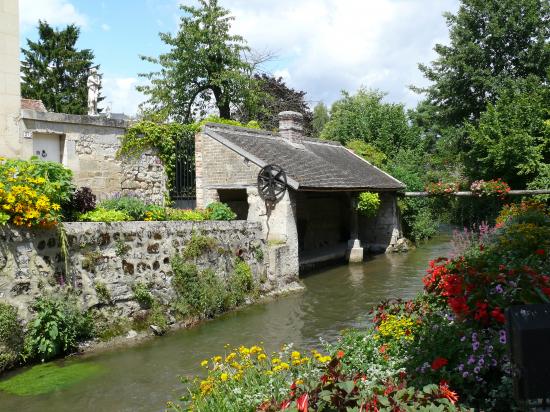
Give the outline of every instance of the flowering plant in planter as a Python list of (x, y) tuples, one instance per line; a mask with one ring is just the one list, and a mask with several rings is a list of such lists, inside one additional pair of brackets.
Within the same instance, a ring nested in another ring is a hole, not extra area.
[(432, 195), (451, 195), (459, 190), (459, 184), (454, 182), (444, 182), (440, 181), (438, 182), (434, 182), (430, 183), (426, 186), (425, 191)]
[(484, 180), (478, 180), (471, 183), (470, 189), (473, 194), (480, 197), (483, 196), (497, 196), (503, 199), (510, 190), (510, 188), (508, 184), (500, 179), (486, 181)]

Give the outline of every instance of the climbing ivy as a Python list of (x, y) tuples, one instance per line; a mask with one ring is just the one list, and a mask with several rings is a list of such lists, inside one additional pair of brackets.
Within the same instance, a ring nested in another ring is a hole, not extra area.
[[(116, 157), (137, 157), (147, 150), (154, 150), (157, 154), (164, 166), (168, 178), (167, 182), (168, 188), (173, 187), (175, 178), (176, 148), (179, 143), (186, 145), (194, 145), (194, 136), (205, 123), (210, 122), (234, 126), (253, 128), (259, 129), (259, 125), (256, 121), (252, 121), (244, 125), (237, 121), (224, 119), (217, 117), (209, 117), (200, 122), (191, 124), (171, 123), (159, 123), (149, 120), (143, 120), (134, 124), (128, 128), (127, 132), (121, 137), (121, 146)], [(183, 159), (194, 163), (194, 155), (190, 155), (190, 159)]]

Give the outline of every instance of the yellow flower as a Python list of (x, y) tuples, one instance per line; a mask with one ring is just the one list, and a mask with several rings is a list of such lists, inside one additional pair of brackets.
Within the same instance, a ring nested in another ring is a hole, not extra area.
[(247, 348), (243, 346), (242, 345), (239, 349), (240, 354), (243, 356), (248, 356), (250, 353), (250, 349)]
[(295, 382), (296, 385), (301, 385), (305, 382), (301, 379), (297, 379)]
[(218, 355), (219, 356), (215, 356), (213, 359), (213, 362), (218, 363), (222, 361), (222, 357)]
[(293, 360), (292, 363), (293, 366), (299, 366), (301, 363), (301, 361), (299, 360)]
[(281, 364), (281, 360), (278, 358), (273, 358), (272, 360), (272, 364), (275, 365), (279, 364), (280, 362)]
[(262, 350), (262, 348), (258, 346), (255, 345), (250, 348), (250, 352), (251, 354), (255, 354), (261, 352)]
[(258, 360), (261, 361), (265, 360), (268, 357), (263, 353), (262, 353), (258, 355)]
[(59, 204), (53, 203), (52, 202), (51, 207), (54, 211), (59, 211), (61, 208)]
[(204, 360), (201, 362), (201, 366), (203, 367), (207, 367), (208, 365), (208, 360)]
[(228, 363), (232, 362), (236, 357), (237, 356), (235, 352), (231, 352), (225, 359), (225, 362)]
[(284, 362), (281, 362), (281, 364), (279, 366), (282, 368), (280, 369), (287, 370), (289, 369), (289, 367), (288, 363)]
[(265, 375), (269, 375), (267, 376), (273, 375), (273, 371), (269, 370), (267, 370), (266, 372), (265, 370)]
[(299, 359), (301, 355), (300, 352), (296, 351), (293, 351), (291, 354), (291, 358), (297, 360), (295, 359)]
[(228, 378), (228, 374), (226, 373), (222, 373), (220, 376), (221, 381), (225, 382), (225, 380), (226, 382)]

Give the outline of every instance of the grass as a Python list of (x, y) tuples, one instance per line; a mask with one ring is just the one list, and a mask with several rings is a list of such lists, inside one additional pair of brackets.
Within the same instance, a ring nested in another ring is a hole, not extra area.
[(92, 363), (76, 363), (66, 366), (60, 366), (54, 363), (47, 363), (35, 366), (6, 380), (0, 381), (0, 390), (19, 396), (34, 396), (51, 392), (66, 388), (85, 379), (100, 373), (103, 369), (100, 365)]

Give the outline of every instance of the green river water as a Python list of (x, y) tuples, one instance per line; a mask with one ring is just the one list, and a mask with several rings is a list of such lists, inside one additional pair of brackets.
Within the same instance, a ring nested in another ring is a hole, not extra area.
[(351, 327), (360, 327), (368, 324), (368, 309), (381, 300), (394, 297), (409, 298), (421, 291), (423, 277), (429, 259), (448, 254), (451, 248), (449, 235), (441, 235), (411, 252), (401, 255), (378, 255), (359, 265), (329, 267), (309, 274), (303, 278), (305, 290), (267, 302), (250, 306), (241, 310), (227, 314), (191, 329), (178, 331), (135, 346), (81, 357), (75, 362), (91, 362), (100, 366), (103, 372), (77, 383), (70, 387), (47, 394), (35, 396), (16, 396), (0, 392), (0, 411), (29, 412), (163, 411), (166, 400), (175, 400), (184, 391), (177, 375), (190, 376), (200, 371), (199, 361), (223, 352), (225, 343), (233, 346), (263, 343), (267, 350), (277, 350), (282, 343), (294, 343), (295, 347), (304, 349), (319, 346), (319, 338), (334, 341), (341, 330)]

